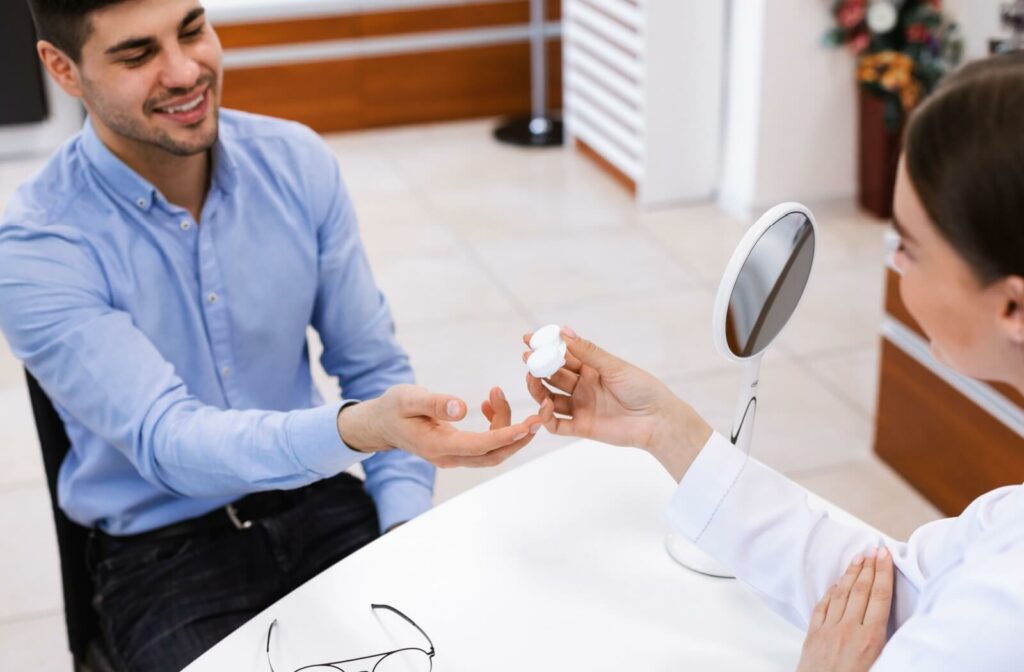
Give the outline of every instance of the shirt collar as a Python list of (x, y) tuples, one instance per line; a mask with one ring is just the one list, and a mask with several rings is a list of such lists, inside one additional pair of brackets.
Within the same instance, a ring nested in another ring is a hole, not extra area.
[[(84, 126), (82, 137), (82, 146), (86, 157), (104, 180), (116, 193), (142, 211), (148, 211), (155, 202), (167, 207), (168, 203), (158, 189), (128, 166), (109, 149), (98, 136), (89, 116)], [(213, 152), (211, 192), (215, 187), (230, 192), (237, 182), (236, 172), (237, 166), (221, 135), (214, 145)]]
[(106, 183), (118, 194), (138, 208), (147, 212), (158, 193), (155, 187), (139, 175), (113, 153), (102, 141), (96, 133), (90, 116), (83, 127), (82, 146), (86, 157)]

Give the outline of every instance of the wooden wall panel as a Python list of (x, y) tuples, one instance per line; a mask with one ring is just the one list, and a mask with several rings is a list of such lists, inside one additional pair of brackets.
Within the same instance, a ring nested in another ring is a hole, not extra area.
[[(530, 110), (530, 77), (529, 44), (525, 42), (294, 64), (225, 69), (224, 106), (299, 121), (321, 132), (479, 117), (524, 114)], [(530, 15), (528, 0), (509, 1), (299, 19), (237, 25), (218, 25), (217, 29), (225, 49), (412, 34), (526, 24)], [(549, 102), (553, 109), (561, 107), (561, 47), (559, 39), (548, 40)], [(549, 16), (556, 20), (560, 15), (559, 2), (549, 3)]]
[(227, 107), (301, 122), (320, 132), (351, 130), (361, 128), (361, 112), (362, 104), (357, 87), (358, 83), (357, 62), (352, 60), (340, 60), (309, 64), (299, 64), (229, 70), (224, 72), (223, 105)]
[(882, 341), (881, 378), (875, 442), (877, 454), (947, 515), (957, 515), (976, 497), (997, 487), (1024, 482), (1024, 440), (890, 342)]
[[(514, 44), (455, 51), (426, 52), (420, 54), (368, 59), (360, 65), (360, 95), (363, 101), (362, 126), (380, 126), (510, 114), (527, 113), (530, 109), (529, 47), (525, 44)], [(548, 51), (551, 76), (549, 80), (549, 98), (555, 106), (561, 105), (560, 44), (551, 44)]]
[[(525, 43), (454, 50), (432, 51), (391, 56), (229, 70), (225, 71), (224, 106), (299, 121), (322, 133), (373, 127), (525, 113), (530, 109), (529, 47)], [(550, 62), (549, 99), (555, 109), (561, 105), (560, 44), (550, 42), (548, 51)]]

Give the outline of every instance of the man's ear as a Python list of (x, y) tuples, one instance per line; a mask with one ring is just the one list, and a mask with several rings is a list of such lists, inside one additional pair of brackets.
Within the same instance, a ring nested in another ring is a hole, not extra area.
[(60, 87), (71, 97), (81, 98), (83, 94), (78, 67), (70, 57), (51, 43), (45, 40), (39, 40), (37, 44), (37, 52), (41, 61), (49, 74)]
[(1010, 276), (999, 281), (1000, 288), (996, 291), (1000, 291), (1002, 296), (1001, 301), (1003, 306), (999, 320), (1004, 332), (1014, 344), (1024, 346), (1024, 277), (1018, 276)]

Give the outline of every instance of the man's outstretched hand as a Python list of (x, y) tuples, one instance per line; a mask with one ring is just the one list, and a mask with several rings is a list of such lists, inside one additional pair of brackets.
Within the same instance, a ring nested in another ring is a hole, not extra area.
[(379, 398), (345, 408), (338, 416), (339, 433), (347, 445), (362, 452), (374, 452), (398, 448), (419, 456), (439, 467), (487, 467), (499, 464), (530, 442), (542, 425), (550, 421), (553, 414), (553, 405), (550, 400), (541, 405), (539, 412), (516, 424), (511, 423), (511, 410), (500, 388), (492, 388), (489, 399), (480, 406), (491, 425), (487, 432), (470, 432), (458, 430), (452, 423), (463, 419), (467, 412), (466, 403), (452, 395), (436, 394), (415, 385), (399, 385), (391, 388)]

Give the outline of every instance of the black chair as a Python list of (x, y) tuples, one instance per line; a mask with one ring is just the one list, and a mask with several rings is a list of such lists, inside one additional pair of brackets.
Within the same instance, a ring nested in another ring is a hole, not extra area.
[(71, 446), (63, 424), (52, 403), (33, 376), (26, 369), (26, 375), (33, 412), (41, 447), (55, 522), (61, 564), (66, 623), (69, 645), (74, 661), (74, 672), (117, 672), (106, 653), (96, 614), (92, 607), (93, 584), (86, 565), (86, 548), (90, 530), (70, 520), (61, 509), (57, 500), (57, 479), (60, 467)]

